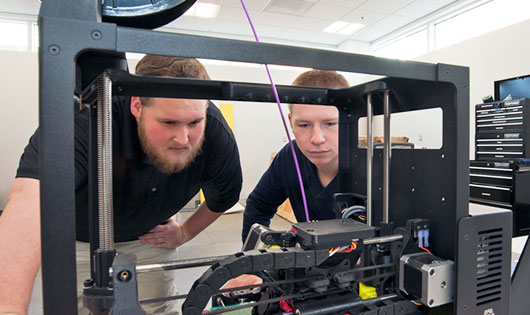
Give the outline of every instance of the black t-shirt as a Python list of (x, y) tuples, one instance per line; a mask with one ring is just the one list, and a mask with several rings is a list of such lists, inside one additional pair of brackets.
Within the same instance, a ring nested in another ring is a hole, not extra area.
[[(208, 107), (204, 142), (201, 151), (190, 165), (183, 171), (169, 175), (159, 172), (150, 162), (141, 148), (137, 132), (137, 124), (129, 109), (130, 103), (129, 99), (115, 99), (113, 109), (113, 193), (115, 242), (134, 240), (179, 211), (202, 187), (207, 205), (213, 212), (222, 212), (228, 209), (238, 201), (242, 183), (242, 174), (238, 150), (233, 133), (217, 107), (210, 103)], [(77, 240), (88, 241), (89, 237), (88, 214), (88, 179), (87, 175), (88, 125), (88, 110), (84, 109), (75, 115), (75, 171), (76, 193), (76, 228)], [(39, 128), (31, 138), (20, 160), (17, 177), (39, 178), (38, 154)]]
[[(257, 223), (268, 226), (277, 209), (285, 200), (289, 197), (293, 211), (298, 222), (305, 222), (306, 218), (298, 177), (289, 144), (282, 148), (247, 199), (243, 222), (242, 237), (244, 242), (252, 224)], [(325, 188), (321, 184), (317, 174), (317, 168), (302, 154), (295, 141), (293, 143), (301, 172), (310, 220), (323, 220), (336, 218), (333, 208), (333, 195), (337, 189), (337, 176)]]

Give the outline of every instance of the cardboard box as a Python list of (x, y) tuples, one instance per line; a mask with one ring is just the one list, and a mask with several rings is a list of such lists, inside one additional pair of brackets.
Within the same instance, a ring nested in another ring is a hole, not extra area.
[[(287, 220), (292, 223), (297, 223), (297, 221), (291, 206), (289, 199), (288, 198), (285, 202), (280, 205), (277, 209), (276, 215), (277, 215)], [(272, 153), (270, 159), (270, 163), (268, 164), (272, 163), (273, 160), (276, 154), (277, 153)]]

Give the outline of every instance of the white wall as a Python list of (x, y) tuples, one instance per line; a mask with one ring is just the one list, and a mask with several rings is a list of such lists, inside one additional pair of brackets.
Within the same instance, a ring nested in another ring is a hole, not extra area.
[[(441, 108), (428, 108), (430, 109), (416, 110), (396, 113), (391, 115), (390, 133), (391, 137), (407, 137), (409, 143), (413, 143), (415, 149), (439, 149), (442, 145), (443, 112)], [(375, 115), (373, 118), (373, 136), (384, 137), (384, 124), (383, 115)], [(360, 137), (366, 137), (367, 133), (367, 121), (366, 117), (361, 117), (358, 122), (358, 133)]]
[(530, 74), (530, 43), (528, 35), (530, 31), (530, 20), (525, 21), (457, 44), (428, 54), (418, 58), (418, 60), (436, 63), (446, 63), (470, 67), (470, 159), (474, 159), (474, 136), (475, 132), (474, 115), (474, 105), (482, 102), (482, 96), (494, 95), (494, 81), (524, 75)]
[(0, 75), (0, 94), (2, 98), (2, 103), (0, 106), (0, 142), (1, 146), (0, 161), (0, 209), (4, 208), (8, 192), (13, 182), (18, 163), (19, 158), (30, 137), (38, 125), (38, 59), (35, 53), (12, 52), (0, 51), (1, 68)]

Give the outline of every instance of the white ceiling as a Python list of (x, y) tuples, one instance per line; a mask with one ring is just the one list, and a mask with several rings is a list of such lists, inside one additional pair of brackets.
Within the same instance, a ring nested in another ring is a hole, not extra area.
[[(320, 46), (338, 47), (352, 41), (361, 44), (368, 44), (382, 37), (441, 9), (448, 5), (452, 5), (465, 0), (245, 0), (246, 6), (252, 19), (260, 40), (266, 41), (302, 44)], [(217, 16), (210, 19), (184, 15), (164, 28), (173, 31), (198, 34), (207, 34), (215, 36), (253, 39), (250, 27), (239, 0), (197, 0), (197, 2), (212, 3), (220, 6)], [(33, 15), (38, 14), (39, 0), (2, 0), (0, 4), (0, 12), (17, 13)], [(361, 23), (367, 26), (351, 35), (332, 34), (321, 31), (327, 26), (338, 20), (353, 23)]]
[[(271, 40), (278, 42), (286, 41), (316, 45), (339, 46), (348, 40), (359, 41), (369, 43), (385, 35), (457, 1), (458, 0), (245, 0), (245, 3), (260, 39), (264, 41)], [(206, 2), (220, 5), (218, 15), (213, 19), (184, 16), (171, 23), (169, 27), (195, 32), (205, 32), (252, 37), (250, 27), (239, 0), (197, 0), (197, 2)], [(349, 36), (322, 32), (324, 28), (337, 20), (353, 23), (361, 23), (367, 26)]]

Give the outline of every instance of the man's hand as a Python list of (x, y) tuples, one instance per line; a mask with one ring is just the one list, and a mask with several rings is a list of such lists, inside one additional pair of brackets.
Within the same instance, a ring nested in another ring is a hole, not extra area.
[(263, 279), (257, 276), (250, 274), (244, 274), (240, 276), (232, 279), (225, 284), (221, 289), (227, 289), (251, 285), (255, 285), (263, 283)]
[(184, 230), (181, 225), (171, 218), (170, 218), (163, 223), (157, 226), (152, 229), (147, 233), (139, 237), (139, 240), (144, 244), (149, 244), (151, 248), (170, 248), (174, 249), (180, 246), (189, 240), (185, 234)]

